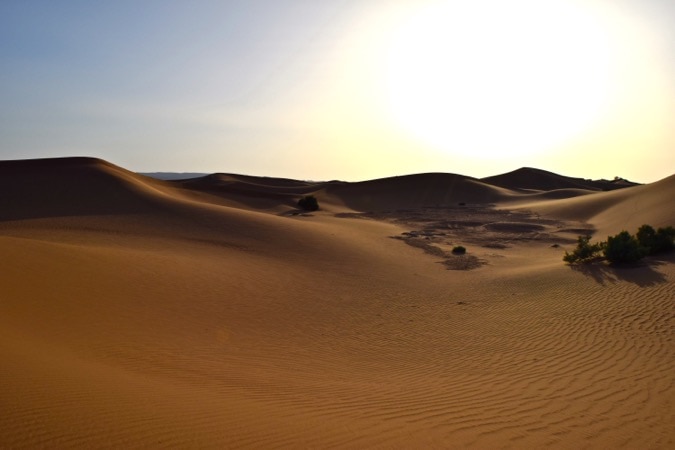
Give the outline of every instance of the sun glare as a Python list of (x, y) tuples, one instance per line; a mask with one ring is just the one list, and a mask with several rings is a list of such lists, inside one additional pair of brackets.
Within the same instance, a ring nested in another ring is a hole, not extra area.
[(568, 2), (518, 0), (511, 2), (485, 1), (444, 1), (428, 5), (402, 23), (392, 38), (386, 65), (386, 75), (390, 112), (401, 128), (435, 148), (453, 154), (487, 158), (521, 156), (545, 151), (561, 144), (586, 128), (608, 107), (610, 56), (607, 39), (590, 13)]

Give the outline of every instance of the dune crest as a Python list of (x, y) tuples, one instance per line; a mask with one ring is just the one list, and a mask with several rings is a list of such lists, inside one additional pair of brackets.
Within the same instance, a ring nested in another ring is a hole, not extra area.
[(565, 189), (581, 189), (595, 191), (604, 191), (620, 189), (638, 184), (619, 178), (612, 180), (594, 180), (562, 176), (557, 174), (539, 169), (529, 168), (521, 168), (511, 172), (499, 175), (483, 178), (481, 181), (497, 186), (515, 190), (523, 190), (546, 191)]

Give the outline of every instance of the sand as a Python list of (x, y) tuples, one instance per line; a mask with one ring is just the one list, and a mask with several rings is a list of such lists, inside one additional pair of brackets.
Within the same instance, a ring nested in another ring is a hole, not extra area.
[[(184, 182), (165, 182), (143, 177), (103, 161), (85, 158), (0, 162), (0, 286), (0, 448), (271, 448), (675, 448), (675, 256), (652, 257), (635, 268), (612, 268), (602, 264), (572, 269), (560, 260), (580, 230), (594, 230), (597, 238), (646, 223), (675, 226), (675, 176), (652, 184), (607, 191), (560, 186), (560, 179), (521, 189), (513, 175), (499, 186), (461, 175), (430, 174), (354, 183), (311, 183), (220, 174)], [(304, 215), (293, 207), (299, 195), (315, 193), (323, 209)], [(461, 243), (480, 263), (464, 271), (448, 250)]]

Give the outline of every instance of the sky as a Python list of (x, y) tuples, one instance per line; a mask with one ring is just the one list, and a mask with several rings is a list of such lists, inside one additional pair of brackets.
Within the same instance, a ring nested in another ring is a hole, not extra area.
[(315, 180), (362, 180), (422, 172), (444, 172), (483, 177), (532, 166), (565, 175), (598, 179), (618, 176), (641, 182), (653, 182), (675, 173), (675, 3), (671, 0), (355, 0), (222, 0), (218, 1), (122, 0), (116, 2), (0, 0), (0, 160), (92, 155), (134, 171), (221, 172)]

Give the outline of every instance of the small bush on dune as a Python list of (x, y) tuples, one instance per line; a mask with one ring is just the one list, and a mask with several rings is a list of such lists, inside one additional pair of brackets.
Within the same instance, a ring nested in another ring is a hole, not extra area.
[(639, 245), (645, 248), (650, 255), (672, 250), (675, 246), (674, 242), (675, 236), (675, 229), (671, 226), (664, 228), (659, 228), (657, 232), (650, 225), (646, 225), (641, 226), (636, 235)]
[(617, 235), (608, 237), (607, 241), (594, 244), (590, 244), (590, 236), (579, 236), (577, 246), (572, 253), (565, 252), (563, 260), (569, 264), (588, 262), (601, 258), (600, 253), (604, 254), (604, 258), (612, 264), (629, 263), (637, 261), (646, 256), (675, 249), (675, 229), (671, 226), (656, 230), (648, 224), (641, 226), (635, 236), (624, 230)]
[(656, 240), (656, 232), (652, 226), (646, 224), (641, 226), (636, 234), (636, 237), (640, 245), (646, 248), (653, 248)]
[(655, 253), (659, 252), (668, 251), (675, 249), (675, 229), (671, 226), (664, 228), (659, 228), (656, 233), (656, 242), (655, 247), (650, 248), (650, 253)]
[(641, 245), (637, 238), (636, 238), (626, 231), (623, 231), (612, 237), (608, 237), (607, 243), (604, 250), (604, 255), (610, 263), (628, 263), (638, 261), (648, 254), (648, 248)]
[(452, 249), (452, 253), (455, 254), (465, 254), (466, 252), (466, 248), (462, 246), (456, 246)]
[(600, 243), (590, 244), (590, 235), (578, 236), (577, 246), (572, 253), (565, 252), (563, 259), (566, 262), (571, 264), (574, 263), (587, 262), (599, 258), (601, 252), (602, 252), (604, 244)]
[(315, 211), (319, 209), (318, 199), (312, 195), (308, 195), (301, 198), (298, 202), (298, 206), (302, 209), (308, 211)]

